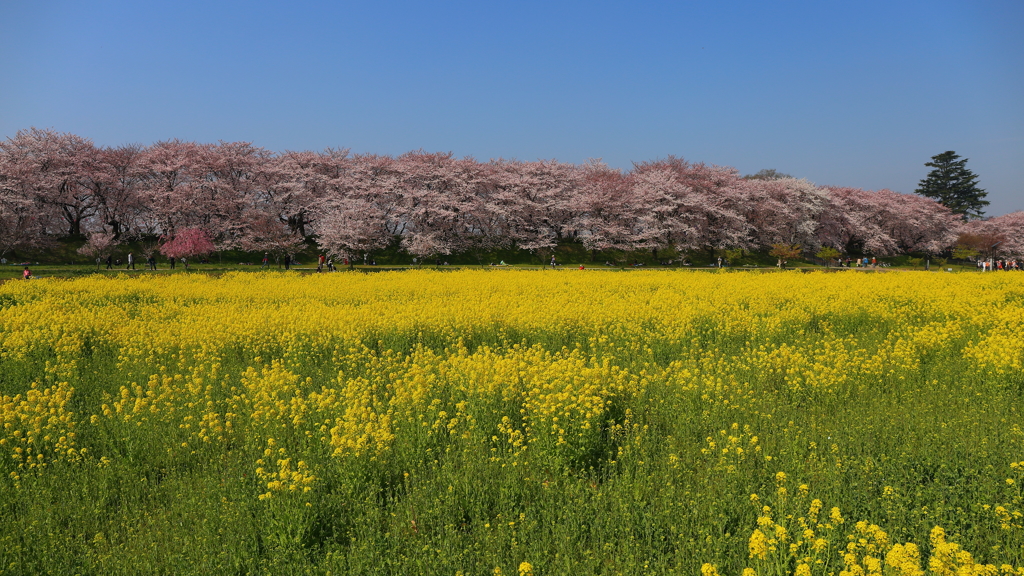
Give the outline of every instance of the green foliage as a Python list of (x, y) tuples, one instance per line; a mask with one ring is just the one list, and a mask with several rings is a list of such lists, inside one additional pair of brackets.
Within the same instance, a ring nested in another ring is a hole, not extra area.
[(793, 178), (791, 175), (782, 173), (775, 169), (763, 169), (754, 174), (744, 176), (743, 178), (749, 180), (776, 180), (780, 179)]
[(977, 186), (978, 176), (965, 167), (968, 159), (962, 159), (953, 151), (948, 151), (932, 157), (931, 161), (924, 164), (934, 169), (920, 182), (916, 193), (932, 199), (949, 208), (952, 212), (966, 218), (980, 218), (989, 202), (983, 198), (988, 194)]
[(779, 244), (773, 244), (768, 254), (778, 259), (781, 267), (785, 267), (788, 260), (799, 258), (801, 254), (801, 248), (799, 245)]
[(820, 249), (816, 254), (817, 257), (825, 261), (826, 265), (830, 264), (832, 260), (836, 259), (841, 253), (837, 250), (829, 246), (825, 246)]
[(979, 251), (970, 247), (959, 245), (952, 250), (952, 258), (955, 260), (961, 260), (961, 261), (975, 258), (979, 255)]

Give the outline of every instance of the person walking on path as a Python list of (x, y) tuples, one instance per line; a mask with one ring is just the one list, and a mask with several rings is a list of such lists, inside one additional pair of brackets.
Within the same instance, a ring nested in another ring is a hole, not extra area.
[(127, 263), (126, 270), (131, 269), (131, 270), (135, 270), (135, 266), (133, 253), (129, 251), (127, 258)]
[(269, 264), (269, 253), (265, 253), (262, 259), (261, 269), (262, 268), (267, 268)]
[(149, 269), (154, 271), (157, 270), (157, 263), (156, 256), (152, 254), (148, 257), (148, 261)]
[(113, 263), (113, 259), (112, 255), (108, 255), (106, 259), (106, 269), (111, 271)]
[(325, 258), (323, 254), (318, 255), (318, 261), (317, 272), (319, 273), (323, 271), (323, 269), (325, 262)]
[(168, 257), (169, 262), (169, 266), (171, 270), (175, 270), (176, 259), (172, 257)]

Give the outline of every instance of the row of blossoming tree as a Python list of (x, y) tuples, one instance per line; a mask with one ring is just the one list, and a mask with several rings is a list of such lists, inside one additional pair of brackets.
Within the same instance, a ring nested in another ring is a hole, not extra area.
[(509, 248), (545, 250), (564, 240), (574, 240), (591, 250), (670, 250), (759, 249), (782, 244), (812, 252), (823, 247), (882, 256), (913, 252), (935, 254), (950, 249), (965, 232), (984, 241), (994, 240), (1003, 254), (1024, 255), (1024, 212), (966, 224), (941, 205), (923, 197), (890, 191), (818, 186), (802, 179), (743, 179), (735, 169), (669, 158), (638, 163), (626, 173), (596, 161), (578, 165), (550, 160), (528, 162), (502, 159), (483, 162), (442, 153), (410, 152), (397, 157), (332, 150), (275, 153), (248, 143), (201, 144), (174, 140), (143, 146), (98, 147), (82, 136), (32, 128), (0, 142), (0, 251), (37, 248), (60, 236), (86, 237), (97, 251), (132, 238), (157, 236), (169, 241), (186, 232), (210, 238), (217, 249), (286, 253), (314, 240), (322, 250), (341, 257), (365, 254), (397, 242), (410, 254), (421, 257)]

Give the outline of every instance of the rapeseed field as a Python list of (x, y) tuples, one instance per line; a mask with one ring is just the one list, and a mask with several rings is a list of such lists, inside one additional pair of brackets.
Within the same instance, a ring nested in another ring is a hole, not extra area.
[(1024, 280), (1015, 274), (630, 272), (481, 270), (327, 274), (298, 277), (276, 272), (9, 282), (0, 286), (0, 574), (504, 574), (903, 575), (1024, 575)]

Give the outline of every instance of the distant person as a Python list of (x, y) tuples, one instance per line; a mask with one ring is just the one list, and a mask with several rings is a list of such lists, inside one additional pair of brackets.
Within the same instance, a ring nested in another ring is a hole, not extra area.
[(285, 270), (289, 270), (290, 268), (290, 262), (291, 258), (289, 254), (285, 254), (284, 257), (284, 262)]
[(132, 252), (129, 252), (127, 257), (127, 261), (126, 270), (131, 269), (131, 270), (135, 270), (134, 256)]
[(317, 271), (318, 273), (322, 272), (326, 261), (325, 257), (323, 254), (319, 254), (318, 259)]
[(157, 270), (157, 260), (155, 255), (151, 254), (148, 259), (148, 265), (149, 269), (154, 271)]
[(579, 270), (585, 270), (585, 268), (584, 264), (581, 263), (579, 266)]
[(28, 280), (32, 279), (32, 274), (28, 266), (25, 266), (23, 272), (23, 279)]
[(551, 267), (554, 268), (556, 267), (556, 259), (554, 255), (551, 256), (550, 263)]
[(261, 269), (262, 268), (267, 268), (269, 265), (269, 253), (265, 253), (262, 259)]
[(172, 257), (168, 257), (169, 265), (170, 269), (174, 271), (176, 263), (176, 258)]

